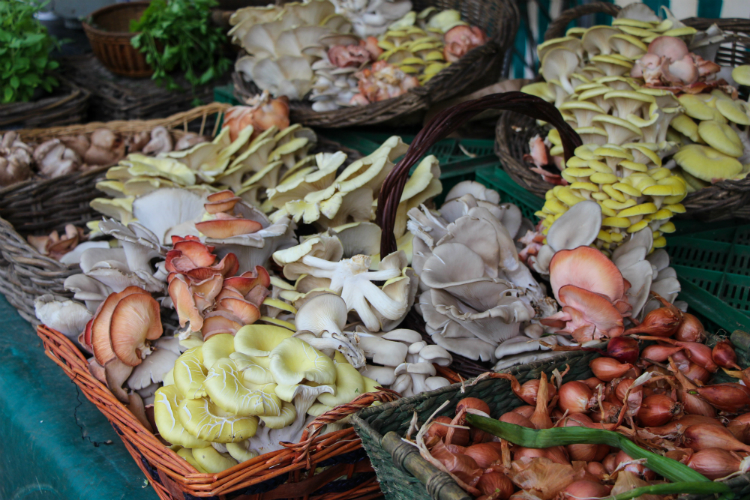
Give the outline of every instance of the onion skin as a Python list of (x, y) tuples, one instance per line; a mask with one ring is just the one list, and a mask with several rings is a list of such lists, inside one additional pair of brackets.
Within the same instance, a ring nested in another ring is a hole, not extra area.
[(533, 414), (535, 410), (535, 406), (525, 405), (513, 409), (512, 411), (528, 419), (530, 419)]
[(705, 333), (704, 327), (698, 318), (689, 313), (683, 313), (683, 319), (674, 337), (677, 341), (701, 342), (704, 339)]
[[(582, 381), (582, 382), (588, 386), (592, 391), (596, 391), (599, 385), (601, 385), (605, 383), (601, 380), (595, 377), (591, 377), (589, 378)], [(621, 337), (617, 337), (615, 338), (619, 338)]]
[(494, 462), (502, 460), (502, 455), (500, 449), (500, 443), (482, 443), (478, 444), (474, 444), (464, 449), (464, 455), (471, 457), (477, 464), (480, 468), (485, 469), (489, 467)]
[[(629, 464), (620, 469), (621, 470), (631, 472), (648, 481), (652, 480), (657, 476), (654, 472), (640, 464)], [(622, 450), (617, 453), (615, 461), (617, 467), (624, 462), (629, 462), (634, 460)]]
[(598, 462), (589, 462), (586, 466), (587, 472), (597, 477), (601, 480), (608, 476), (607, 472), (605, 468), (602, 463)]
[(660, 362), (665, 362), (670, 356), (674, 356), (678, 352), (683, 350), (683, 348), (678, 346), (666, 346), (655, 344), (645, 348), (642, 353), (642, 359), (649, 361)]
[(612, 338), (607, 345), (607, 355), (622, 363), (633, 364), (637, 362), (639, 358), (639, 351), (638, 342), (635, 338), (621, 336)]
[(695, 451), (699, 451), (711, 448), (719, 448), (731, 451), (741, 451), (750, 452), (750, 445), (746, 445), (735, 438), (729, 430), (723, 427), (703, 424), (699, 424), (686, 427), (683, 437), (684, 444)]
[(682, 315), (681, 311), (669, 303), (667, 307), (662, 307), (649, 312), (644, 318), (640, 325), (625, 331), (623, 335), (629, 335), (639, 333), (649, 335), (656, 337), (671, 337), (676, 333), (680, 325), (682, 319)]
[(594, 410), (590, 413), (591, 421), (603, 423), (616, 423), (622, 407), (604, 400), (602, 403), (603, 412), (600, 410), (598, 405), (596, 405)]
[(659, 427), (648, 427), (646, 430), (658, 436), (667, 436), (676, 432), (680, 429), (685, 430), (687, 427), (700, 424), (724, 427), (718, 419), (699, 415), (692, 415), (685, 415), (679, 419), (673, 420), (667, 424)]
[(518, 413), (511, 411), (503, 415), (499, 419), (500, 421), (513, 424), (522, 426), (527, 428), (534, 429), (532, 422)]
[(444, 425), (440, 425), (440, 423), (449, 424), (451, 423), (451, 418), (444, 416), (438, 416), (433, 419), (434, 424), (430, 426), (430, 427), (425, 434), (425, 438), (431, 437), (435, 437), (442, 440), (446, 435), (449, 429), (450, 428)]
[[(540, 379), (533, 379), (535, 380), (530, 380), (521, 385), (519, 391), (514, 393), (528, 405), (536, 405), (537, 399), (537, 395), (540, 383)], [(556, 394), (556, 387), (552, 384), (548, 384), (548, 404)]]
[(714, 361), (712, 357), (712, 350), (704, 344), (693, 342), (679, 342), (678, 345), (684, 347), (688, 358), (692, 362), (701, 366), (710, 372), (715, 372), (718, 370), (718, 366)]
[(694, 392), (717, 409), (735, 413), (745, 410), (750, 406), (750, 388), (736, 383), (726, 383), (724, 384), (718, 384), (701, 387), (697, 387), (689, 392), (692, 394)]
[(579, 480), (574, 482), (565, 488), (559, 498), (563, 499), (568, 498), (575, 500), (597, 500), (610, 494), (611, 487), (595, 482), (583, 480)]
[(746, 444), (750, 441), (750, 413), (746, 413), (739, 416), (729, 422), (727, 426), (728, 430), (740, 441)]
[(607, 473), (611, 475), (614, 471), (618, 465), (617, 458), (617, 453), (611, 453), (603, 459), (602, 463)]
[(626, 378), (619, 382), (615, 389), (614, 394), (616, 399), (620, 404), (624, 404), (624, 399), (627, 391), (630, 387), (635, 381), (634, 379), (630, 378)]
[(500, 472), (494, 471), (492, 472), (488, 472), (482, 475), (476, 485), (476, 488), (484, 495), (490, 496), (494, 499), (499, 500), (508, 500), (513, 493), (514, 489), (512, 481), (504, 474)]
[(688, 362), (688, 366), (686, 370), (680, 369), (685, 375), (687, 378), (694, 382), (699, 382), (703, 384), (707, 383), (711, 376), (710, 372), (701, 366), (695, 363)]
[(645, 427), (656, 427), (661, 426), (667, 423), (678, 413), (682, 410), (682, 406), (668, 396), (659, 394), (654, 394), (643, 399), (641, 406), (637, 414), (637, 418), (641, 425)]
[(456, 410), (457, 415), (462, 409), (466, 408), (470, 408), (475, 409), (481, 411), (485, 413), (489, 416), (491, 411), (487, 403), (486, 403), (480, 399), (471, 397), (464, 398), (457, 403)]
[[(565, 447), (569, 456), (572, 461), (579, 461), (590, 462), (596, 459), (599, 445), (595, 444), (572, 444)], [(580, 414), (574, 414), (564, 420), (564, 427), (571, 427), (578, 426), (589, 427), (593, 425), (592, 421), (587, 415), (578, 413)]]
[(720, 479), (739, 471), (742, 461), (737, 454), (722, 448), (707, 448), (693, 454), (688, 461), (686, 465), (712, 480)]
[(720, 367), (729, 369), (732, 368), (738, 370), (742, 370), (740, 366), (737, 363), (737, 355), (731, 343), (727, 340), (722, 340), (715, 345), (712, 351), (712, 360)]
[(586, 413), (591, 407), (591, 401), (594, 396), (592, 391), (585, 383), (578, 381), (572, 381), (564, 384), (560, 387), (558, 405), (562, 411), (568, 411), (571, 413)]
[(606, 382), (609, 382), (617, 378), (624, 376), (629, 370), (633, 368), (633, 365), (628, 363), (622, 363), (615, 359), (606, 357), (600, 357), (591, 361), (589, 366), (596, 377)]

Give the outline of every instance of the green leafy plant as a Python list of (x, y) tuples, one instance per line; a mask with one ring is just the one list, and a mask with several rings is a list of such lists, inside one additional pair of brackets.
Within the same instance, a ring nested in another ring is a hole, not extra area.
[(28, 0), (1, 0), (0, 5), (0, 104), (31, 100), (38, 86), (49, 92), (59, 83), (47, 72), (58, 68), (58, 63), (49, 58), (49, 54), (59, 43), (48, 34), (47, 30), (33, 15), (44, 6)]
[(216, 0), (153, 0), (140, 19), (131, 21), (130, 32), (140, 32), (130, 41), (134, 47), (145, 54), (146, 60), (154, 69), (153, 79), (171, 90), (181, 90), (168, 73), (179, 69), (193, 86), (205, 84), (222, 75), (230, 67), (231, 61), (221, 55), (222, 45), (225, 40), (225, 35), (220, 28), (211, 24), (211, 7), (217, 5)]

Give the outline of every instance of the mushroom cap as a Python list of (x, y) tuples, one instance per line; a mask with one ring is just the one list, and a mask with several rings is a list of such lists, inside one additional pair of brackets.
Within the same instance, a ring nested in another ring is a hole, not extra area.
[(735, 81), (737, 83), (741, 85), (750, 86), (750, 65), (743, 65), (735, 67), (732, 71), (732, 77)]
[(750, 108), (746, 102), (738, 100), (724, 99), (719, 99), (716, 103), (717, 110), (728, 120), (741, 125), (750, 125)]
[(586, 322), (592, 324), (606, 336), (613, 337), (621, 335), (624, 329), (622, 315), (608, 299), (594, 292), (571, 285), (566, 285), (559, 290), (560, 302), (565, 305), (564, 309), (571, 308), (579, 312)]
[(174, 366), (176, 360), (178, 359), (179, 355), (167, 349), (157, 349), (144, 359), (143, 362), (134, 369), (127, 382), (128, 387), (135, 390), (140, 390), (154, 383), (158, 383), (163, 381), (165, 376)]
[(680, 114), (670, 122), (670, 126), (687, 137), (694, 142), (698, 142), (701, 140), (699, 135), (698, 126), (687, 114)]
[(275, 382), (273, 376), (270, 371), (270, 359), (266, 356), (251, 356), (238, 352), (232, 352), (229, 356), (235, 363), (239, 371), (242, 372), (243, 379), (254, 384), (261, 385)]
[(346, 323), (347, 315), (347, 307), (345, 301), (339, 296), (334, 294), (326, 293), (312, 298), (308, 301), (300, 308), (295, 317), (295, 324), (298, 330), (305, 330), (313, 332), (317, 337), (325, 331), (331, 333), (341, 333)]
[(698, 130), (700, 136), (707, 144), (725, 155), (737, 158), (743, 155), (744, 151), (743, 143), (738, 135), (729, 125), (712, 120), (706, 120), (699, 123)]
[(155, 340), (161, 336), (163, 332), (160, 316), (160, 305), (149, 293), (134, 293), (123, 298), (118, 302), (112, 314), (109, 334), (113, 351), (118, 358), (129, 366), (136, 366), (141, 363), (146, 340)]
[[(257, 430), (258, 420), (255, 416), (243, 417), (228, 415), (207, 398), (203, 397), (196, 399), (183, 399), (179, 404), (177, 415), (181, 423), (190, 434), (210, 442), (225, 443), (241, 441), (254, 436)], [(201, 463), (205, 469), (205, 464)]]
[(601, 207), (594, 201), (582, 201), (572, 207), (553, 223), (547, 234), (547, 243), (554, 251), (565, 250), (571, 250), (580, 246), (590, 245), (596, 239), (601, 225), (602, 216)]
[(110, 330), (112, 315), (116, 307), (120, 300), (132, 294), (147, 294), (147, 292), (139, 287), (131, 286), (118, 293), (110, 294), (98, 308), (94, 316), (91, 329), (91, 339), (94, 355), (98, 363), (103, 366), (108, 362), (117, 357), (113, 349), (110, 334)]
[(611, 47), (609, 43), (609, 38), (614, 35), (623, 33), (618, 28), (614, 28), (610, 26), (603, 26), (594, 26), (586, 30), (581, 38), (583, 50), (592, 56), (602, 53), (603, 54), (609, 54), (611, 51)]
[(281, 412), (281, 402), (275, 392), (276, 384), (272, 383), (257, 385), (245, 380), (241, 372), (234, 361), (228, 358), (222, 358), (216, 362), (208, 372), (204, 385), (207, 393), (213, 403), (226, 412), (238, 416), (262, 415), (279, 416)]
[(685, 114), (693, 118), (700, 120), (710, 120), (715, 118), (716, 110), (707, 104), (703, 99), (691, 94), (683, 94), (677, 99), (685, 110)]
[(234, 345), (234, 337), (230, 334), (218, 334), (212, 336), (208, 339), (206, 339), (202, 347), (203, 364), (206, 369), (211, 369), (220, 359), (229, 358), (231, 354), (235, 352)]
[(695, 144), (682, 147), (673, 157), (677, 164), (690, 174), (697, 178), (708, 182), (712, 182), (717, 179), (726, 179), (734, 177), (742, 171), (742, 164), (734, 158), (723, 154), (709, 147)]
[(204, 397), (206, 394), (203, 384), (207, 373), (206, 369), (203, 365), (202, 346), (198, 346), (189, 349), (180, 356), (175, 363), (173, 375), (175, 386), (179, 394), (180, 398), (197, 398)]
[(336, 390), (335, 395), (330, 393), (325, 393), (318, 395), (318, 400), (323, 404), (330, 406), (336, 406), (348, 403), (355, 398), (365, 393), (363, 377), (353, 366), (345, 362), (334, 362), (336, 377)]
[(260, 415), (259, 418), (263, 422), (265, 427), (272, 429), (281, 429), (293, 423), (297, 417), (297, 413), (294, 404), (284, 401), (283, 400), (279, 415), (275, 416), (269, 415)]
[(281, 327), (269, 325), (246, 325), (237, 332), (234, 337), (234, 347), (235, 351), (251, 356), (269, 356), (272, 351), (285, 340), (293, 336), (294, 332)]
[[(582, 246), (571, 250), (561, 250), (556, 253), (550, 263), (550, 283), (555, 296), (560, 302), (559, 293), (560, 288), (566, 285), (574, 285), (585, 290), (606, 296), (612, 302), (622, 298), (624, 291), (624, 285), (621, 273), (613, 263), (597, 249), (586, 246)], [(629, 221), (625, 219), (628, 227), (630, 225)]]
[(568, 81), (569, 76), (575, 71), (579, 64), (580, 60), (576, 53), (564, 48), (554, 48), (546, 53), (541, 65), (541, 73), (547, 81), (554, 80), (559, 80), (568, 93), (572, 93), (573, 89)]
[(270, 369), (277, 383), (285, 385), (296, 385), (306, 379), (319, 384), (330, 385), (336, 383), (336, 370), (331, 359), (302, 340), (292, 337), (285, 339), (275, 347), (269, 356), (271, 360)]
[(210, 445), (207, 441), (194, 436), (187, 431), (177, 417), (178, 408), (181, 401), (177, 388), (173, 385), (160, 387), (155, 393), (154, 408), (154, 420), (160, 435), (166, 440), (173, 445), (177, 445), (189, 448), (197, 448)]

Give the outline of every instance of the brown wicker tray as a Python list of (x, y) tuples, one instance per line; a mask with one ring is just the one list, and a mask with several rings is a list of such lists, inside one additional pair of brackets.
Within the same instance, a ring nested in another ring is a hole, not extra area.
[(217, 474), (201, 474), (144, 427), (130, 411), (112, 395), (108, 388), (89, 373), (87, 361), (76, 347), (63, 334), (42, 325), (36, 330), (43, 343), (46, 355), (56, 363), (110, 422), (161, 500), (181, 500), (189, 498), (240, 499), (262, 499), (301, 498), (313, 500), (365, 500), (383, 496), (369, 461), (353, 428), (349, 428), (318, 436), (324, 425), (341, 419), (371, 405), (374, 401), (387, 402), (397, 399), (398, 395), (390, 391), (363, 394), (348, 404), (339, 406), (319, 417), (309, 424), (298, 443), (281, 450), (264, 454)]
[(51, 95), (45, 96), (33, 102), (23, 102), (0, 105), (0, 129), (25, 127), (56, 126), (80, 123), (85, 121), (90, 97), (90, 92), (56, 73), (55, 78), (59, 81), (60, 85), (54, 89)]
[[(27, 235), (49, 234), (53, 230), (64, 231), (64, 225), (70, 223), (81, 226), (99, 216), (89, 205), (91, 200), (102, 194), (94, 187), (108, 167), (101, 168), (46, 180), (29, 180), (0, 190), (0, 291), (25, 319), (34, 325), (38, 324), (34, 310), (34, 300), (42, 294), (53, 294), (65, 297), (73, 296), (64, 290), (64, 281), (68, 276), (81, 272), (78, 266), (66, 266), (51, 258), (41, 255), (26, 240)], [(161, 125), (171, 129), (193, 129), (200, 133), (213, 133), (228, 104), (214, 103), (163, 119), (144, 121), (120, 121), (39, 129), (19, 130), (22, 140), (40, 142), (61, 136), (88, 133), (98, 128), (104, 127), (122, 134), (135, 133)]]
[[(552, 185), (530, 170), (530, 165), (523, 160), (523, 155), (529, 152), (529, 139), (538, 134), (546, 135), (547, 131), (538, 126), (533, 120), (512, 112), (504, 112), (498, 120), (496, 128), (496, 152), (502, 161), (503, 168), (516, 183), (534, 194), (543, 198)], [(687, 211), (678, 218), (692, 218), (708, 221), (736, 218), (750, 218), (750, 177), (739, 181), (729, 180), (721, 181), (688, 195), (682, 202)], [(715, 22), (722, 30), (736, 35), (736, 39), (720, 48), (717, 57), (717, 62), (724, 66), (736, 66), (750, 63), (750, 19), (716, 19), (688, 18), (684, 23), (697, 29), (705, 29)], [(545, 35), (546, 40), (563, 36), (569, 23), (584, 15), (599, 12), (615, 16), (621, 8), (612, 4), (597, 2), (567, 10), (550, 25)]]
[[(399, 97), (363, 106), (354, 106), (326, 112), (313, 111), (309, 102), (299, 101), (290, 103), (292, 121), (310, 126), (336, 128), (377, 124), (398, 119), (400, 126), (406, 122), (417, 123), (430, 104), (495, 83), (499, 80), (504, 66), (503, 62), (513, 43), (520, 21), (518, 8), (514, 0), (414, 0), (413, 9), (417, 11), (433, 6), (440, 10), (453, 9), (459, 10), (463, 19), (486, 30), (489, 38), (487, 43), (473, 49), (459, 60), (440, 72), (424, 86), (413, 89)], [(259, 92), (255, 85), (236, 76), (234, 80), (236, 97), (241, 101)]]
[(60, 60), (61, 67), (68, 78), (80, 87), (91, 93), (89, 112), (89, 119), (97, 121), (126, 120), (140, 120), (167, 117), (177, 113), (191, 109), (196, 99), (209, 104), (213, 99), (213, 87), (226, 82), (229, 78), (194, 88), (181, 76), (173, 76), (175, 82), (183, 88), (184, 92), (170, 92), (149, 78), (133, 78), (115, 75), (110, 71), (92, 54), (84, 55), (67, 57)]

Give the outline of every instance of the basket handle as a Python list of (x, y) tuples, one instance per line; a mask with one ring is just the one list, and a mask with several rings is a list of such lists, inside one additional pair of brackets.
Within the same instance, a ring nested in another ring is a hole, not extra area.
[(295, 463), (305, 460), (309, 469), (312, 466), (310, 456), (310, 449), (314, 440), (327, 424), (336, 422), (363, 409), (368, 407), (377, 401), (383, 403), (394, 401), (402, 397), (400, 394), (389, 389), (378, 387), (379, 391), (366, 393), (356, 398), (349, 403), (337, 406), (315, 419), (306, 426), (298, 443), (282, 443), (286, 448), (298, 452), (293, 462)]
[(376, 223), (381, 227), (382, 233), (380, 250), (383, 257), (397, 250), (396, 239), (393, 231), (399, 202), (411, 167), (438, 141), (444, 138), (470, 119), (481, 112), (490, 109), (514, 111), (548, 123), (558, 129), (563, 143), (565, 161), (573, 156), (575, 148), (582, 144), (580, 137), (564, 119), (556, 107), (540, 98), (521, 92), (515, 91), (488, 95), (478, 99), (464, 102), (440, 112), (417, 135), (410, 145), (405, 155), (384, 180), (378, 198)]
[(618, 14), (621, 8), (613, 3), (599, 2), (588, 3), (564, 11), (549, 25), (544, 37), (544, 41), (564, 36), (568, 24), (574, 20), (589, 14), (603, 13), (608, 14), (614, 17)]

